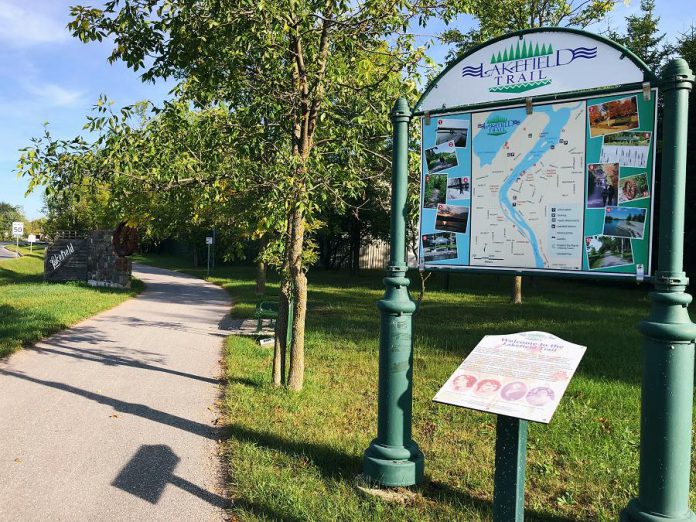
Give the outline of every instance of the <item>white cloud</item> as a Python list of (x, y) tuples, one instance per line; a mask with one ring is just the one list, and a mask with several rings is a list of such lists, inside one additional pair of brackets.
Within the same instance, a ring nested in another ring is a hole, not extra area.
[(85, 94), (85, 91), (68, 89), (59, 85), (47, 82), (42, 83), (26, 84), (26, 89), (32, 94), (40, 98), (52, 106), (67, 107), (75, 105), (80, 102)]
[(15, 47), (28, 47), (40, 44), (59, 43), (68, 40), (71, 36), (66, 28), (67, 18), (58, 14), (64, 10), (67, 15), (67, 7), (61, 6), (61, 11), (56, 11), (55, 4), (51, 5), (33, 0), (29, 2), (30, 6), (26, 7), (27, 2), (23, 2), (16, 0), (0, 0), (0, 41), (4, 45)]

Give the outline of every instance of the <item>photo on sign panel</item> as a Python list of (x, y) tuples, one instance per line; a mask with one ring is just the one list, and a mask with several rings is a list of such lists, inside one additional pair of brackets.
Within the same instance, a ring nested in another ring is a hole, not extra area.
[(599, 235), (591, 236), (585, 238), (586, 251), (589, 270), (606, 268), (618, 266), (630, 265), (634, 263), (632, 245), (630, 238)]
[(440, 172), (441, 171), (449, 168), (458, 166), (458, 162), (456, 153), (456, 149), (453, 141), (449, 141), (447, 142), (425, 150), (425, 154), (428, 171), (430, 173)]
[(638, 131), (640, 132), (631, 131), (633, 132), (622, 132), (610, 135), (604, 137), (601, 151), (600, 160), (604, 162), (614, 162), (626, 167), (633, 167), (646, 168), (650, 150), (651, 132)]
[(466, 233), (469, 213), (469, 207), (444, 204), (439, 204), (435, 223), (435, 229), (441, 231), (455, 232), (462, 233)]
[(459, 393), (465, 393), (472, 390), (477, 380), (475, 376), (468, 374), (461, 373), (454, 376), (451, 380), (449, 385), (452, 391)]
[(590, 129), (590, 136), (593, 138), (637, 128), (639, 127), (639, 117), (637, 103), (637, 97), (634, 95), (619, 99), (588, 106), (588, 114)]
[(469, 120), (453, 119), (438, 119), (437, 123), (436, 140), (436, 145), (452, 141), (456, 148), (464, 148), (467, 146), (469, 127)]
[(643, 208), (610, 206), (607, 206), (605, 211), (603, 235), (639, 239), (643, 239), (647, 209)]
[(456, 238), (456, 234), (451, 232), (439, 232), (441, 233), (428, 234), (422, 235), (423, 258), (424, 263), (451, 259), (458, 258)]
[(551, 388), (544, 386), (540, 386), (531, 389), (526, 396), (526, 401), (530, 404), (534, 406), (543, 406), (551, 402), (555, 397), (555, 392)]
[(437, 208), (439, 204), (445, 203), (447, 190), (447, 174), (430, 174), (425, 177), (424, 187), (423, 206), (425, 208)]
[(470, 199), (471, 192), (470, 191), (470, 178), (466, 176), (464, 177), (452, 177), (447, 179), (447, 202), (450, 203), (461, 200), (466, 200)]
[(650, 192), (648, 182), (647, 173), (643, 172), (635, 175), (620, 179), (619, 184), (619, 204), (645, 199), (650, 197)]
[(596, 163), (587, 165), (587, 197), (586, 208), (604, 208), (609, 205), (617, 205), (618, 199), (619, 175), (619, 163)]
[(500, 394), (503, 399), (511, 402), (519, 400), (523, 398), (527, 393), (528, 386), (524, 382), (520, 381), (514, 381), (507, 384), (501, 389)]

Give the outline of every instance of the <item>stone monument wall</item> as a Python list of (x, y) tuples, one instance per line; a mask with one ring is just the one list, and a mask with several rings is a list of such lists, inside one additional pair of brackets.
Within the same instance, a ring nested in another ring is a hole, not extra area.
[(113, 230), (99, 230), (82, 237), (72, 234), (62, 234), (57, 236), (47, 250), (45, 260), (44, 280), (49, 281), (86, 281), (89, 285), (118, 288), (131, 288), (132, 263), (128, 258), (118, 256), (114, 250), (113, 243)]
[(131, 288), (132, 263), (128, 258), (118, 256), (115, 252), (113, 246), (113, 231), (109, 230), (99, 230), (92, 233), (89, 238), (90, 245), (88, 258), (87, 281), (89, 285), (122, 288)]

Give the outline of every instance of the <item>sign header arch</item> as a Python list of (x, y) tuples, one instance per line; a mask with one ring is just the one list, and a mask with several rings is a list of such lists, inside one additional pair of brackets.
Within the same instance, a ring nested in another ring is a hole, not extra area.
[(627, 49), (608, 39), (578, 30), (566, 28), (540, 28), (517, 32), (489, 41), (474, 49), (442, 72), (429, 86), (417, 104), (416, 113), (435, 112), (470, 105), (501, 102), (522, 98), (608, 88), (652, 82), (655, 76), (647, 65)]

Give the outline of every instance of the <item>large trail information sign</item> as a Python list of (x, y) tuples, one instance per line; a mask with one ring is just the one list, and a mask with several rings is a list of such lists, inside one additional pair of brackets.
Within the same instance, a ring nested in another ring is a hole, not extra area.
[[(518, 104), (508, 101), (502, 106), (475, 110), (427, 112), (422, 118), (422, 166), (420, 226), (420, 265), (425, 268), (482, 269), (565, 272), (635, 276), (649, 275), (654, 176), (656, 89), (636, 89), (604, 95), (577, 96), (550, 102), (520, 99), (520, 92), (549, 87), (552, 82), (538, 84), (534, 81), (501, 90), (492, 84), (486, 96), (515, 96)], [(573, 56), (572, 49), (564, 48), (558, 34), (553, 35), (560, 47), (547, 46), (548, 33), (528, 33), (524, 39), (510, 38), (518, 44), (502, 45), (506, 52), (490, 54), (487, 72), (504, 70), (523, 71), (540, 65), (537, 46), (559, 63)], [(472, 76), (467, 60), (458, 66), (461, 85), (492, 80), (483, 73)], [(584, 64), (598, 57), (598, 41), (589, 51), (575, 52), (575, 59)], [(427, 93), (421, 103), (428, 104)], [(521, 71), (514, 78), (524, 77)]]

